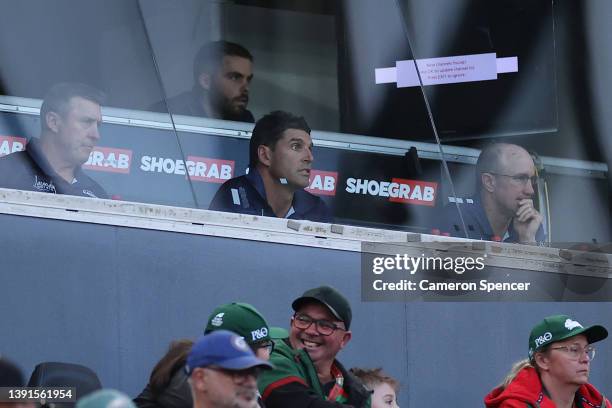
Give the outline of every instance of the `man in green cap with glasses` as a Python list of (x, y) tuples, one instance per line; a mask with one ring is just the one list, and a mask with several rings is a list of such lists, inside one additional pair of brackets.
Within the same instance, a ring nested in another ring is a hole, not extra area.
[(289, 334), (288, 338), (276, 340), (270, 360), (275, 368), (261, 374), (258, 381), (263, 400), (268, 408), (311, 408), (370, 407), (370, 394), (359, 380), (345, 369), (336, 358), (339, 351), (347, 345), (352, 335), (350, 328), (352, 317), (351, 307), (347, 299), (334, 288), (326, 286), (309, 289), (292, 303), (294, 314), (291, 319)]

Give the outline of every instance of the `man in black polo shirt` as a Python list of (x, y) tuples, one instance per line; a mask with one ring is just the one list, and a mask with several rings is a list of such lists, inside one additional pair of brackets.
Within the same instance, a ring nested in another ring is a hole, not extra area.
[(53, 86), (45, 98), (41, 108), (41, 133), (39, 138), (33, 138), (28, 142), (26, 151), (18, 152), (0, 158), (0, 187), (32, 191), (100, 198), (108, 198), (107, 194), (101, 186), (81, 171), (81, 165), (87, 161), (90, 154), (100, 137), (99, 128), (101, 121), (100, 105), (104, 96), (101, 92), (85, 84), (69, 83), (62, 83)]

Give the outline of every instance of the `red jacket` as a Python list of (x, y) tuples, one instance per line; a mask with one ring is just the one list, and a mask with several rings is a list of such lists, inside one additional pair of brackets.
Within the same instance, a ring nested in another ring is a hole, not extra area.
[[(554, 402), (544, 393), (542, 384), (538, 375), (535, 369), (531, 367), (526, 367), (520, 371), (512, 382), (504, 389), (497, 387), (486, 396), (484, 401), (487, 408), (525, 408), (529, 407), (538, 408), (556, 408)], [(578, 407), (593, 408), (612, 408), (610, 401), (606, 398), (590, 384), (586, 384), (580, 386), (577, 392), (577, 399), (582, 404)]]

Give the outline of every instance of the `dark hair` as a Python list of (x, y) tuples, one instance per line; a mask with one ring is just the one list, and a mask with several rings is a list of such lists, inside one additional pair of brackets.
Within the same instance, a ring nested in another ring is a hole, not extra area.
[(185, 366), (188, 355), (193, 345), (193, 341), (188, 339), (177, 340), (172, 341), (167, 352), (155, 366), (152, 371), (149, 381), (150, 388), (154, 395), (158, 396), (166, 389), (176, 371), (184, 366)]
[(105, 96), (103, 92), (89, 85), (80, 83), (59, 83), (51, 87), (51, 88), (45, 96), (40, 111), (41, 127), (44, 131), (47, 127), (45, 118), (47, 113), (51, 112), (55, 112), (63, 116), (67, 114), (70, 101), (73, 97), (80, 97), (96, 103), (101, 106), (105, 100)]
[(21, 371), (14, 363), (9, 360), (5, 358), (0, 357), (0, 387), (23, 387), (25, 382)]
[(260, 145), (264, 145), (269, 147), (273, 150), (280, 139), (284, 131), (288, 129), (293, 129), (302, 130), (309, 134), (311, 130), (306, 121), (303, 117), (296, 116), (288, 112), (282, 111), (273, 111), (257, 121), (250, 140), (249, 153), (249, 167), (254, 168), (258, 162), (258, 154), (257, 150)]
[(397, 380), (383, 372), (381, 368), (368, 369), (355, 367), (350, 369), (350, 372), (357, 377), (363, 382), (367, 389), (373, 391), (375, 387), (381, 384), (385, 383), (389, 384), (394, 391), (397, 392), (399, 388), (399, 384)]
[(193, 70), (194, 82), (196, 84), (201, 73), (206, 72), (210, 72), (218, 68), (221, 64), (224, 56), (236, 56), (248, 59), (253, 62), (253, 57), (247, 49), (236, 43), (221, 40), (204, 44), (199, 50), (194, 60)]

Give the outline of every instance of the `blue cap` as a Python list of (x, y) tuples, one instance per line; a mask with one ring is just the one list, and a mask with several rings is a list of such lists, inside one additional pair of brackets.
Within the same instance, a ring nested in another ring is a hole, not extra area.
[(187, 358), (186, 372), (190, 375), (194, 368), (213, 366), (231, 370), (241, 370), (255, 367), (272, 368), (272, 365), (266, 361), (257, 358), (251, 349), (247, 344), (244, 338), (232, 332), (224, 330), (218, 330), (209, 334), (202, 336), (193, 346)]

